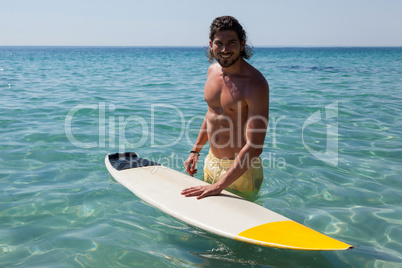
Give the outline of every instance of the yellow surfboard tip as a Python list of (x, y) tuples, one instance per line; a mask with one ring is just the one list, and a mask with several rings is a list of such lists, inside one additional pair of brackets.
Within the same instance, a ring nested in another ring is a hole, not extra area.
[(263, 246), (281, 248), (300, 250), (315, 250), (319, 251), (346, 250), (354, 248), (353, 246), (327, 236), (296, 222), (290, 220), (288, 221), (280, 221), (268, 223), (256, 226), (239, 233), (235, 238), (235, 240)]

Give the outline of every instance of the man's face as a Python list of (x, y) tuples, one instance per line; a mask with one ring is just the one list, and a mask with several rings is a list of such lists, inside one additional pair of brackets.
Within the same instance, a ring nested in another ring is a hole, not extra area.
[(236, 32), (231, 30), (227, 31), (220, 31), (215, 34), (213, 41), (210, 41), (210, 46), (213, 54), (215, 58), (222, 67), (226, 68), (231, 66), (239, 60), (240, 56), (240, 52), (244, 49), (244, 45), (245, 41), (241, 43), (240, 42)]

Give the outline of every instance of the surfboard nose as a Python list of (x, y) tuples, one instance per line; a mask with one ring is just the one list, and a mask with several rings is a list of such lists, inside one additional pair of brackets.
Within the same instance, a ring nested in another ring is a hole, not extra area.
[(240, 233), (235, 238), (235, 240), (255, 244), (259, 244), (264, 246), (286, 248), (300, 250), (345, 250), (354, 248), (352, 246), (322, 234), (294, 221), (288, 220), (290, 221), (278, 221), (255, 226)]

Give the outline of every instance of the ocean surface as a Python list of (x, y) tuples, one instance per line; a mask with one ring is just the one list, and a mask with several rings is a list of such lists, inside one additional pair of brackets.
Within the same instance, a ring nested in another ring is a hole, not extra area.
[[(206, 111), (203, 89), (209, 64), (203, 48), (58, 47), (0, 47), (0, 267), (295, 267), (402, 267), (402, 48), (256, 48), (250, 62), (268, 79), (270, 86), (270, 122), (262, 156), (264, 163), (264, 181), (255, 202), (318, 231), (355, 246), (353, 250), (334, 252), (310, 252), (268, 248), (232, 241), (192, 227), (146, 204), (114, 180), (108, 173), (104, 164), (105, 154), (132, 150), (140, 156), (184, 172), (183, 163), (191, 149)], [(202, 170), (202, 161), (208, 150), (207, 146), (203, 149), (198, 169)], [(201, 178), (201, 171), (195, 177)]]

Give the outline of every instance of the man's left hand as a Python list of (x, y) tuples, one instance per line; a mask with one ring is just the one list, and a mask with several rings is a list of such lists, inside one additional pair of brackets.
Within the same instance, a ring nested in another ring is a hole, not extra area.
[(198, 186), (187, 188), (180, 193), (186, 197), (197, 196), (197, 199), (200, 199), (206, 197), (206, 196), (217, 195), (221, 193), (222, 189), (215, 183), (216, 184)]

